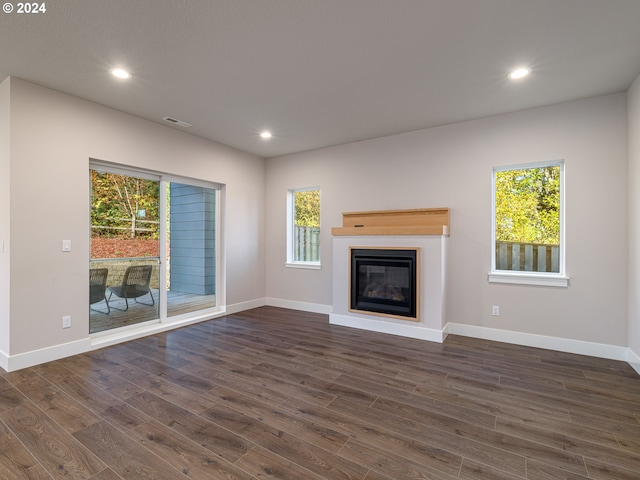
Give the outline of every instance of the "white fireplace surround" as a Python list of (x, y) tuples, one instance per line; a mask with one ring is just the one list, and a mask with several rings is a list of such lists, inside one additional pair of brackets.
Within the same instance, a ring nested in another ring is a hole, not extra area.
[[(371, 235), (353, 236), (333, 236), (333, 311), (330, 315), (330, 323), (344, 326), (438, 342), (443, 342), (446, 336), (445, 329), (445, 314), (444, 309), (445, 281), (448, 235)], [(349, 286), (350, 247), (417, 248), (420, 252), (420, 265), (419, 274), (420, 318), (419, 322), (349, 311)]]

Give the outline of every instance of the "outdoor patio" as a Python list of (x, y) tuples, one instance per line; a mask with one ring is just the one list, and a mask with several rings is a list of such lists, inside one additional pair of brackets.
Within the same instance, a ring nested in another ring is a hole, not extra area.
[[(159, 289), (151, 289), (155, 302), (153, 306), (138, 303), (134, 300), (129, 299), (129, 310), (123, 311), (126, 307), (124, 299), (113, 295), (109, 301), (110, 313), (106, 315), (107, 309), (104, 301), (92, 305), (90, 311), (90, 334), (158, 319)], [(208, 308), (215, 306), (215, 295), (198, 295), (167, 291), (167, 311), (169, 317)], [(141, 302), (150, 303), (149, 296), (140, 298)]]

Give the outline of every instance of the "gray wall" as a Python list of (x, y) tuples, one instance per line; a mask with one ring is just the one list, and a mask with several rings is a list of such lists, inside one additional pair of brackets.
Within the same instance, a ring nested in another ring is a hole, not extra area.
[[(264, 224), (264, 159), (80, 99), (13, 78), (10, 82), (10, 216), (10, 306), (8, 318), (2, 313), (3, 334), (10, 333), (9, 352), (3, 352), (12, 356), (48, 348), (64, 354), (68, 345), (86, 345), (88, 341), (88, 311), (89, 229), (89, 158), (222, 184), (225, 191), (223, 210), (225, 236), (222, 240), (226, 257), (226, 305), (243, 304), (265, 296), (263, 228)], [(73, 252), (61, 253), (61, 239), (71, 239)], [(72, 328), (63, 330), (60, 323), (63, 315), (72, 315)], [(7, 275), (8, 264), (3, 260), (0, 278)], [(0, 169), (7, 170), (0, 155)], [(33, 265), (38, 265), (37, 275), (33, 275)], [(3, 83), (0, 93), (6, 92), (7, 85)], [(8, 182), (2, 174), (2, 187)]]
[(640, 254), (637, 249), (640, 244), (640, 75), (635, 81), (628, 93), (629, 170), (628, 174), (629, 190), (629, 277), (629, 317), (628, 340), (629, 346), (637, 357), (635, 361), (639, 363), (638, 368), (640, 372)]
[[(449, 245), (449, 268), (445, 311), (449, 322), (621, 346), (627, 346), (627, 118), (625, 94), (615, 94), (345, 145), (267, 160), (267, 225), (266, 230), (267, 298), (332, 305), (332, 248), (331, 227), (342, 225), (341, 212), (346, 211), (447, 207), (451, 208), (451, 235)], [(490, 284), (487, 279), (491, 261), (491, 191), (492, 167), (558, 159), (565, 159), (566, 189), (566, 267), (571, 280), (569, 288), (556, 288)], [(319, 185), (322, 193), (321, 246), (322, 270), (285, 269), (286, 189)], [(500, 316), (491, 316), (491, 305), (500, 305)]]
[[(0, 351), (6, 355), (17, 355), (88, 339), (88, 297), (69, 292), (84, 292), (88, 283), (89, 244), (88, 161), (92, 158), (224, 184), (225, 195), (225, 225), (227, 305), (246, 305), (264, 298), (328, 306), (332, 304), (331, 227), (340, 225), (342, 211), (430, 207), (451, 207), (450, 267), (445, 311), (450, 322), (616, 345), (629, 345), (640, 354), (640, 307), (637, 295), (640, 262), (633, 248), (639, 240), (640, 184), (640, 83), (630, 89), (628, 120), (626, 94), (617, 94), (266, 160), (248, 154), (17, 79), (8, 79), (0, 85), (0, 240), (6, 240), (7, 250), (0, 258)], [(572, 281), (567, 289), (488, 284), (491, 247), (491, 167), (564, 158), (566, 169), (567, 222), (567, 272)], [(322, 189), (322, 270), (286, 269), (286, 190), (317, 185)], [(38, 223), (29, 220), (35, 204), (47, 210)], [(72, 329), (60, 329), (60, 316), (73, 315)], [(61, 239), (72, 239), (73, 252), (60, 253)], [(38, 278), (25, 275), (35, 263), (41, 266)], [(501, 305), (499, 318), (490, 315), (492, 305)]]
[[(10, 82), (6, 81), (0, 84), (0, 352), (7, 356), (10, 348), (9, 299), (10, 261), (8, 252), (10, 237), (10, 149), (11, 145), (10, 138)], [(2, 250), (4, 244), (4, 253)]]

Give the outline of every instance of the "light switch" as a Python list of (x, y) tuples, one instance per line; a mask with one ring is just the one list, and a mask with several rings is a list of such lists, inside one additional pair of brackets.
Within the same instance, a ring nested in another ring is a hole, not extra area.
[(71, 252), (71, 240), (63, 240), (62, 243), (62, 251), (65, 252)]

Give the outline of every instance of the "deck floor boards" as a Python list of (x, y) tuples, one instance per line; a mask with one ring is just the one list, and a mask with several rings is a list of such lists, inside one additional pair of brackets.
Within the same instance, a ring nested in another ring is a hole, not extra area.
[[(151, 304), (149, 296), (141, 297), (139, 303), (135, 299), (129, 300), (129, 308), (125, 310), (126, 306), (125, 300), (112, 295), (109, 301), (110, 312), (106, 313), (107, 309), (104, 301), (92, 305), (89, 314), (89, 326), (91, 334), (159, 319), (158, 308), (159, 293), (157, 289), (152, 289), (152, 294), (154, 298), (154, 305), (147, 305)], [(167, 310), (168, 316), (174, 316), (215, 306), (215, 295), (198, 295), (167, 291)]]

